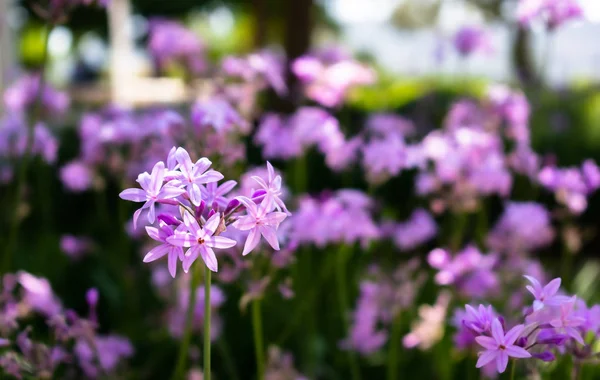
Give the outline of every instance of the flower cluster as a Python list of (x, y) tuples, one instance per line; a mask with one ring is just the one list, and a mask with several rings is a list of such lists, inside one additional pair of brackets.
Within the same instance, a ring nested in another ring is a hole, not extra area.
[(519, 0), (517, 11), (517, 17), (520, 24), (526, 26), (537, 20), (543, 21), (549, 30), (553, 30), (557, 28), (568, 21), (581, 18), (583, 15), (583, 11), (577, 0)]
[(403, 265), (398, 266), (392, 273), (387, 273), (377, 266), (372, 266), (367, 273), (367, 278), (360, 283), (360, 293), (355, 309), (352, 314), (352, 324), (348, 338), (341, 343), (341, 347), (356, 351), (363, 355), (370, 355), (383, 347), (388, 339), (388, 332), (395, 319), (399, 317), (401, 312), (408, 309), (412, 306), (419, 289), (427, 277), (419, 269), (420, 264), (418, 260), (414, 259)]
[(159, 70), (165, 70), (170, 65), (178, 64), (193, 74), (199, 74), (206, 70), (207, 66), (204, 56), (205, 46), (195, 33), (175, 21), (163, 19), (150, 19), (148, 42), (148, 50), (154, 59), (156, 65)]
[(552, 166), (547, 166), (541, 169), (538, 175), (539, 183), (546, 188), (554, 192), (558, 202), (566, 206), (569, 211), (574, 214), (581, 214), (587, 207), (587, 198), (593, 193), (600, 188), (600, 169), (594, 161), (590, 160), (586, 160), (581, 166), (581, 168), (573, 167), (559, 168)]
[(526, 288), (534, 298), (533, 303), (524, 309), (523, 315), (513, 320), (523, 323), (513, 325), (509, 330), (507, 324), (508, 319), (495, 311), (488, 305), (471, 306), (466, 304), (466, 311), (457, 313), (455, 321), (458, 331), (455, 340), (460, 348), (475, 347), (483, 348), (476, 363), (478, 368), (486, 366), (500, 373), (505, 371), (510, 358), (533, 358), (545, 361), (554, 361), (557, 355), (573, 355), (580, 360), (586, 359), (592, 355), (590, 347), (598, 338), (600, 327), (597, 317), (600, 312), (600, 304), (589, 308), (577, 297), (564, 295), (560, 290), (561, 278), (556, 278), (543, 287), (535, 277), (525, 276), (529, 284)]
[[(91, 288), (85, 296), (89, 307), (89, 316), (85, 319), (72, 310), (65, 309), (60, 300), (54, 293), (47, 279), (38, 277), (26, 272), (3, 275), (0, 299), (0, 344), (3, 348), (0, 358), (0, 367), (6, 373), (19, 379), (31, 377), (40, 378), (53, 378), (60, 373), (66, 373), (68, 378), (96, 378), (102, 375), (115, 376), (124, 359), (132, 356), (134, 352), (131, 344), (126, 338), (116, 335), (102, 335), (98, 333), (97, 308), (99, 297), (97, 290)], [(42, 318), (46, 331), (38, 330), (39, 324), (34, 324), (35, 318)], [(41, 340), (46, 335), (51, 344)], [(29, 335), (35, 335), (35, 340)]]
[(220, 191), (216, 183), (224, 178), (223, 174), (210, 168), (213, 163), (207, 158), (203, 157), (194, 162), (185, 149), (173, 147), (168, 156), (166, 166), (161, 160), (155, 164), (151, 173), (145, 172), (139, 175), (137, 181), (142, 188), (125, 189), (119, 196), (123, 199), (135, 202), (145, 202), (133, 215), (134, 228), (143, 212), (148, 223), (155, 226), (145, 226), (149, 237), (161, 244), (151, 250), (144, 258), (144, 262), (154, 261), (166, 255), (168, 259), (168, 270), (175, 278), (178, 261), (182, 262), (183, 269), (186, 273), (197, 259), (201, 258), (210, 270), (218, 272), (218, 263), (214, 250), (231, 248), (237, 244), (235, 240), (221, 235), (229, 226), (248, 233), (242, 254), (245, 255), (256, 248), (262, 236), (274, 250), (279, 250), (279, 244), (276, 232), (280, 224), (287, 216), (286, 209), (281, 198), (281, 177), (272, 175), (267, 182), (257, 177), (256, 181), (260, 189), (251, 194), (235, 196), (230, 199), (224, 198), (224, 194), (228, 193), (235, 183), (227, 182), (220, 186), (228, 188)]
[(319, 247), (323, 247), (332, 244), (341, 243), (352, 244), (359, 242), (365, 245), (369, 242), (380, 237), (380, 231), (371, 214), (373, 202), (367, 195), (357, 190), (343, 189), (332, 193), (325, 193), (317, 198), (307, 196), (299, 198), (297, 210), (291, 219), (289, 235), (290, 240), (302, 244), (313, 244)]
[(373, 84), (376, 79), (376, 75), (374, 71), (368, 67), (348, 58), (343, 59), (339, 58), (334, 60), (325, 60), (320, 57), (312, 55), (308, 55), (297, 58), (291, 66), (292, 71), (305, 86), (305, 93), (308, 98), (315, 101), (321, 105), (330, 108), (339, 106), (343, 101), (349, 89), (355, 86)]

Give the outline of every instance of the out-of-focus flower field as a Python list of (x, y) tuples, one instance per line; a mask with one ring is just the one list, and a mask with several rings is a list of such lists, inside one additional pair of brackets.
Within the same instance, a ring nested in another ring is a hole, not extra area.
[[(335, 4), (348, 12), (360, 2), (295, 0), (289, 3), (269, 0), (159, 3), (123, 0), (33, 0), (5, 2), (0, 9), (0, 83), (3, 87), (0, 126), (0, 373), (4, 379), (226, 379), (230, 380), (383, 379), (557, 379), (590, 380), (600, 378), (600, 233), (600, 166), (600, 96), (598, 80), (583, 77), (556, 85), (545, 74), (547, 58), (536, 61), (531, 36), (543, 34), (550, 40), (564, 28), (589, 22), (586, 9), (576, 0), (464, 1), (483, 15), (479, 23), (456, 21), (452, 33), (439, 33), (436, 49), (426, 53), (441, 65), (451, 54), (463, 69), (473, 60), (496, 60), (500, 48), (491, 31), (501, 21), (511, 29), (511, 76), (503, 81), (465, 71), (420, 75), (394, 73), (374, 56), (344, 46), (342, 29), (328, 12)], [(410, 11), (419, 2), (403, 0), (392, 17), (397, 27), (409, 29), (440, 12), (444, 1), (431, 1), (418, 19)]]

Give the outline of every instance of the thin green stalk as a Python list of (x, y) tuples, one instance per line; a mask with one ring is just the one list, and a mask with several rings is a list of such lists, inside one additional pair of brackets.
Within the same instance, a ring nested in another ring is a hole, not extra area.
[(257, 374), (257, 380), (263, 380), (265, 371), (264, 366), (265, 366), (264, 355), (263, 330), (262, 326), (261, 299), (259, 299), (254, 299), (252, 302), (252, 321), (254, 337), (255, 353), (256, 358)]
[[(349, 332), (349, 322), (347, 317), (347, 313), (349, 309), (349, 299), (347, 291), (346, 266), (349, 250), (347, 246), (341, 245), (337, 253), (336, 279), (340, 313), (343, 323), (345, 333)], [(361, 378), (359, 365), (355, 354), (352, 350), (348, 350), (347, 353), (351, 372), (352, 380), (358, 380)]]
[(561, 275), (564, 286), (569, 287), (571, 283), (571, 280), (574, 255), (569, 248), (564, 238), (563, 238), (561, 254)]
[(52, 23), (45, 26), (44, 45), (44, 51), (42, 59), (38, 92), (33, 107), (31, 114), (32, 116), (28, 126), (26, 143), (22, 158), (19, 163), (18, 167), (13, 204), (12, 216), (10, 222), (6, 247), (6, 251), (2, 268), (5, 273), (11, 271), (12, 259), (18, 238), (19, 227), (20, 223), (19, 216), (19, 206), (21, 202), (21, 193), (25, 185), (30, 157), (30, 153), (32, 149), (34, 140), (34, 131), (35, 125), (39, 119), (41, 119), (43, 86), (45, 86), (45, 70), (48, 60), (48, 45), (49, 37), (53, 27)]
[(171, 380), (179, 380), (184, 379), (185, 375), (186, 364), (188, 356), (188, 352), (192, 334), (192, 329), (194, 316), (194, 312), (196, 304), (196, 296), (200, 278), (198, 270), (200, 264), (196, 263), (192, 268), (191, 274), (188, 303), (188, 308), (186, 312), (186, 318), (184, 330), (176, 366)]
[(205, 266), (205, 282), (204, 315), (204, 349), (203, 353), (204, 357), (204, 375), (203, 380), (210, 380), (211, 376), (211, 304), (210, 300), (211, 290), (211, 271)]
[(293, 179), (294, 177), (295, 192), (300, 193), (307, 191), (307, 155), (304, 156), (297, 158), (293, 168), (294, 174)]
[(387, 380), (398, 380), (398, 367), (399, 349), (401, 337), (401, 323), (400, 312), (394, 319), (392, 323), (391, 337), (389, 350), (388, 355)]
[(452, 230), (450, 238), (450, 248), (454, 251), (458, 251), (461, 247), (464, 236), (466, 226), (467, 226), (468, 215), (464, 212), (459, 214), (451, 214), (450, 217), (455, 220), (451, 227)]
[(511, 368), (510, 373), (510, 380), (514, 380), (515, 379), (516, 365), (516, 360), (512, 359), (510, 363)]

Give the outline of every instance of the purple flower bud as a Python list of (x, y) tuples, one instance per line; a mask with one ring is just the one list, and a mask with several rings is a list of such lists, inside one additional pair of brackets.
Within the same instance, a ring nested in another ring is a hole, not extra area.
[(240, 205), (240, 204), (239, 200), (235, 199), (234, 199), (230, 201), (227, 206), (224, 213), (227, 214)]
[(556, 360), (556, 358), (554, 354), (553, 353), (549, 351), (546, 351), (544, 352), (531, 355), (534, 357), (545, 362), (550, 362)]
[(527, 337), (521, 337), (517, 339), (516, 344), (518, 346), (522, 347), (526, 347), (527, 345)]
[(266, 191), (263, 189), (261, 189), (256, 191), (252, 194), (251, 198), (254, 202), (258, 204), (259, 203), (263, 200), (266, 194)]
[(216, 201), (212, 203), (212, 210), (215, 210), (215, 212), (219, 212), (219, 206), (217, 202)]
[(506, 331), (506, 327), (504, 318), (502, 316), (498, 316), (498, 318), (501, 324), (503, 329), (505, 330), (503, 331)]
[(208, 214), (208, 218), (210, 218), (217, 213), (216, 212), (214, 209), (211, 209)]
[(195, 214), (196, 218), (199, 219), (202, 215), (206, 207), (206, 202), (203, 200), (202, 200), (199, 205), (196, 209)]
[(95, 308), (98, 302), (99, 296), (98, 290), (95, 288), (90, 288), (86, 293), (86, 300), (88, 304), (91, 308)]
[(563, 345), (569, 337), (567, 335), (561, 334), (557, 334), (555, 335), (554, 335), (544, 339), (540, 339), (537, 343), (539, 344), (558, 345)]
[(173, 216), (169, 214), (161, 214), (156, 218), (160, 221), (162, 221), (168, 225), (173, 225), (177, 226), (181, 224), (181, 221), (180, 221), (176, 218)]

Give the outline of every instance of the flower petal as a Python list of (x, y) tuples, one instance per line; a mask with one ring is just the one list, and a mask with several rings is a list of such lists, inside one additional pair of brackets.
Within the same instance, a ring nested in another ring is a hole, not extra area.
[(172, 277), (175, 278), (176, 276), (177, 267), (178, 259), (178, 250), (182, 248), (176, 247), (171, 247), (171, 248), (168, 255), (168, 270)]
[(506, 346), (511, 345), (515, 342), (517, 338), (519, 338), (525, 327), (525, 326), (521, 324), (514, 327), (507, 332), (504, 337), (504, 343)]
[(508, 355), (505, 351), (501, 350), (496, 358), (497, 370), (499, 373), (503, 373), (506, 369), (508, 364)]
[(207, 236), (213, 236), (218, 227), (220, 222), (220, 217), (221, 219), (220, 213), (215, 213), (212, 217), (208, 219), (204, 226), (203, 230), (206, 235)]
[(169, 236), (166, 240), (169, 244), (180, 247), (190, 247), (194, 246), (198, 244), (196, 236), (186, 232), (176, 232), (171, 236)]
[(510, 356), (516, 358), (528, 358), (532, 356), (528, 351), (521, 347), (513, 345), (510, 345), (506, 347), (506, 353)]
[(154, 261), (162, 257), (169, 251), (170, 247), (170, 246), (166, 244), (162, 244), (158, 246), (157, 246), (147, 253), (143, 260), (144, 263), (146, 263)]
[(230, 248), (236, 245), (237, 243), (235, 240), (221, 236), (211, 236), (210, 238), (206, 239), (205, 244), (210, 247), (219, 249), (223, 249)]
[(504, 344), (504, 332), (501, 324), (498, 318), (495, 318), (492, 322), (491, 328), (492, 336), (495, 340), (497, 342), (500, 344)]
[(560, 287), (561, 283), (561, 278), (555, 278), (546, 285), (543, 289), (544, 293), (545, 293), (546, 297), (550, 297), (557, 293)]
[(172, 199), (177, 197), (185, 193), (187, 191), (184, 189), (180, 188), (169, 185), (165, 185), (160, 191), (157, 196), (157, 199), (161, 200), (162, 199)]
[(159, 160), (154, 166), (152, 170), (150, 181), (150, 189), (149, 189), (152, 194), (158, 194), (163, 184), (165, 173), (165, 166), (163, 162)]
[(493, 350), (498, 349), (499, 344), (492, 338), (487, 336), (479, 336), (475, 337), (476, 342), (483, 347), (488, 350)]
[(224, 178), (223, 174), (217, 171), (210, 169), (212, 170), (209, 170), (205, 173), (195, 178), (195, 182), (198, 183), (205, 183), (216, 182), (221, 180)]
[(193, 183), (187, 187), (191, 202), (196, 206), (200, 205), (200, 204), (202, 200), (202, 194), (199, 186), (197, 183)]
[(154, 227), (146, 226), (145, 229), (150, 238), (157, 241), (162, 241), (161, 237), (160, 239), (160, 234), (158, 229)]
[(256, 219), (249, 215), (242, 217), (233, 223), (233, 227), (239, 230), (244, 231), (254, 228), (255, 228), (256, 224)]
[(278, 239), (274, 228), (269, 226), (259, 225), (258, 228), (263, 237), (264, 237), (274, 250), (278, 250), (280, 249)]
[(134, 188), (130, 188), (121, 192), (119, 195), (120, 198), (126, 200), (136, 202), (145, 202), (147, 199), (146, 192), (141, 189)]
[(261, 235), (257, 228), (255, 228), (251, 230), (246, 240), (244, 248), (243, 253), (242, 253), (244, 256), (251, 252), (258, 244), (260, 240)]
[(491, 362), (491, 361), (495, 359), (498, 354), (498, 351), (485, 351), (479, 356), (478, 360), (476, 364), (476, 368), (480, 368)]
[(205, 245), (201, 245), (199, 249), (200, 254), (208, 269), (209, 269), (214, 272), (218, 272), (218, 263), (215, 255), (213, 250)]
[(193, 264), (200, 254), (199, 251), (201, 246), (197, 245), (192, 247), (185, 253), (185, 254), (183, 258), (183, 269), (186, 274), (189, 270), (192, 264)]
[(274, 212), (267, 214), (263, 219), (263, 220), (266, 225), (277, 227), (287, 216), (287, 214), (283, 212)]
[(220, 185), (215, 192), (217, 196), (223, 196), (231, 191), (237, 184), (237, 182), (233, 180), (229, 180)]
[(190, 233), (197, 237), (198, 236), (201, 229), (199, 225), (197, 220), (186, 211), (183, 215), (184, 224), (187, 228)]

